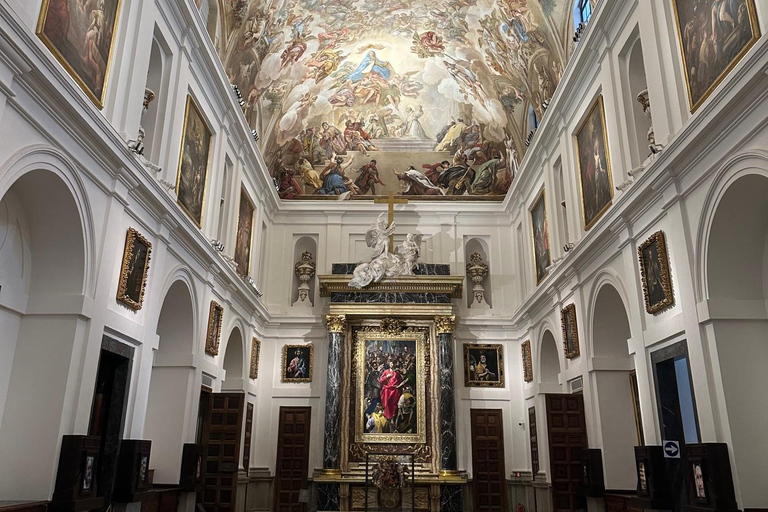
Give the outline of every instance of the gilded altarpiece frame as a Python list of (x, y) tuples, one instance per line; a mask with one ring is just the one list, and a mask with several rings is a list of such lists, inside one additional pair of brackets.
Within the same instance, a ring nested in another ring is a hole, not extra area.
[[(439, 417), (437, 361), (438, 361), (434, 322), (426, 320), (406, 319), (388, 319), (389, 323), (380, 319), (366, 319), (350, 323), (347, 331), (344, 362), (344, 374), (349, 376), (342, 384), (342, 439), (341, 468), (343, 473), (354, 473), (364, 470), (366, 452), (401, 454), (414, 454), (414, 460), (417, 465), (417, 473), (437, 474), (439, 470)], [(414, 404), (417, 417), (415, 433), (399, 433), (395, 432), (377, 433), (366, 432), (364, 425), (367, 420), (365, 388), (366, 380), (366, 348), (383, 342), (394, 342), (408, 347), (407, 342), (414, 342), (416, 359), (414, 396), (419, 400)]]

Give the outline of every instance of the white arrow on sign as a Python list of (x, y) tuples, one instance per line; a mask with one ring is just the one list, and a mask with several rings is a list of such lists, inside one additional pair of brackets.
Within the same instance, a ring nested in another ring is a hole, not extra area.
[(678, 441), (667, 440), (669, 441), (663, 441), (663, 449), (665, 458), (680, 458), (680, 445)]

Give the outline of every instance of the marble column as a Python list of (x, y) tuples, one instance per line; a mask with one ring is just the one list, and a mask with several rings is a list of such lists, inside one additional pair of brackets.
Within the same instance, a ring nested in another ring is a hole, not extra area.
[(340, 470), (340, 447), (341, 419), (340, 408), (342, 357), (343, 344), (347, 326), (346, 316), (342, 315), (336, 316), (328, 315), (326, 318), (329, 335), (327, 370), (325, 419), (324, 428), (324, 440), (323, 471), (329, 474), (338, 474)]
[(456, 443), (456, 432), (454, 386), (453, 336), (455, 325), (455, 316), (437, 316), (435, 320), (436, 333), (438, 337), (439, 349), (440, 393), (439, 397), (440, 413), (441, 447), (441, 474), (455, 474), (457, 470)]

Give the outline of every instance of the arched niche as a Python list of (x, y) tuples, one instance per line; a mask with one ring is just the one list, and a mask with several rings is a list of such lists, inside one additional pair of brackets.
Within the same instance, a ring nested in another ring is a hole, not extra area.
[(195, 380), (195, 369), (192, 363), (195, 350), (194, 326), (195, 322), (195, 308), (189, 286), (182, 280), (176, 280), (169, 289), (162, 304), (156, 331), (159, 339), (158, 348), (154, 355), (150, 384), (144, 435), (146, 439), (152, 440), (152, 466), (155, 470), (154, 481), (158, 483), (177, 483), (180, 469), (182, 447), (185, 441), (185, 429), (188, 423), (188, 413)]
[[(292, 264), (301, 261), (303, 252), (308, 252), (313, 256), (313, 261), (317, 262), (317, 244), (316, 235), (306, 235), (302, 236), (295, 236), (293, 256)], [(297, 302), (299, 298), (299, 285), (302, 283), (294, 271), (292, 275), (291, 295), (290, 304), (300, 306)], [(314, 305), (316, 300), (315, 295), (316, 286), (315, 283), (316, 279), (314, 277), (308, 280), (309, 288), (309, 296), (310, 306)], [(291, 270), (295, 270), (292, 265)]]
[(617, 289), (611, 283), (604, 283), (599, 289), (594, 304), (591, 334), (594, 358), (593, 371), (593, 390), (597, 397), (606, 487), (613, 489), (628, 489), (636, 486), (636, 477), (634, 461), (634, 446), (639, 444), (638, 426), (636, 422), (632, 377), (633, 361), (629, 354), (627, 341), (631, 336), (629, 320), (624, 303)]
[(764, 392), (768, 387), (768, 329), (768, 197), (768, 178), (763, 174), (746, 174), (733, 181), (724, 192), (715, 210), (706, 246), (706, 283), (712, 319), (711, 331), (714, 335), (732, 445), (732, 464), (741, 494), (740, 508), (762, 507), (768, 502), (768, 488), (765, 484), (765, 476), (768, 472), (768, 440), (759, 425), (768, 425), (768, 395)]
[(169, 50), (157, 29), (152, 42), (146, 85), (146, 88), (151, 90), (155, 95), (155, 99), (149, 104), (147, 111), (142, 116), (141, 124), (145, 131), (144, 149), (144, 156), (153, 163), (158, 164), (161, 158), (161, 149), (166, 107), (168, 103), (168, 83), (170, 79), (168, 71), (171, 58)]
[[(474, 253), (480, 254), (482, 261), (488, 265), (488, 273), (483, 282), (481, 283), (484, 289), (484, 296), (488, 306), (492, 306), (492, 269), (489, 254), (488, 242), (482, 238), (470, 238), (466, 240), (465, 249), (465, 262), (469, 264), (471, 255)], [(473, 284), (468, 276), (467, 281), (467, 306), (470, 307), (474, 301), (474, 297), (472, 291)]]
[(620, 61), (623, 68), (623, 76), (624, 101), (629, 135), (631, 164), (633, 168), (642, 164), (650, 154), (648, 132), (653, 122), (644, 111), (643, 105), (638, 99), (639, 94), (648, 89), (645, 67), (642, 41), (639, 35), (639, 30), (637, 26), (629, 42), (620, 54)]
[(79, 208), (79, 201), (59, 174), (43, 169), (28, 172), (17, 179), (0, 199), (0, 282), (2, 286), (0, 317), (0, 459), (0, 495), (5, 499), (48, 500), (52, 488), (61, 435), (65, 433), (61, 419), (65, 413), (67, 394), (70, 390), (70, 372), (79, 371), (82, 354), (80, 349), (87, 337), (87, 320), (78, 314), (77, 305), (85, 290), (87, 259), (86, 238), (81, 220), (88, 215)]
[(221, 386), (222, 391), (239, 391), (243, 390), (245, 381), (244, 368), (244, 349), (243, 338), (240, 328), (234, 327), (229, 335), (224, 354), (223, 367), (225, 374)]
[(540, 383), (555, 384), (559, 384), (559, 375), (561, 371), (559, 355), (559, 345), (554, 336), (550, 330), (546, 330), (543, 335), (540, 346), (539, 367), (538, 372), (533, 372), (539, 375)]
[(216, 47), (218, 44), (220, 18), (221, 14), (220, 9), (219, 0), (201, 0), (199, 3), (200, 14), (205, 24), (206, 30), (212, 42), (213, 42)]

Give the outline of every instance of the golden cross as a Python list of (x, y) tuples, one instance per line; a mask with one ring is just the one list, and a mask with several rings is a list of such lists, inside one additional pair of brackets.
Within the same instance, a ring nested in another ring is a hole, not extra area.
[[(392, 226), (394, 219), (394, 204), (408, 204), (408, 200), (404, 198), (398, 199), (394, 199), (394, 194), (391, 190), (386, 199), (379, 198), (374, 200), (374, 203), (379, 204), (388, 204), (388, 227)], [(390, 234), (389, 241), (389, 252), (392, 253), (394, 252), (394, 236)]]

